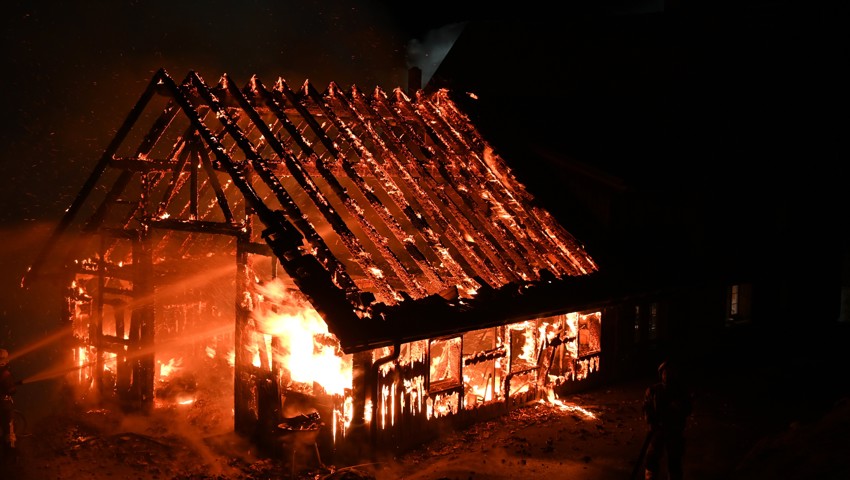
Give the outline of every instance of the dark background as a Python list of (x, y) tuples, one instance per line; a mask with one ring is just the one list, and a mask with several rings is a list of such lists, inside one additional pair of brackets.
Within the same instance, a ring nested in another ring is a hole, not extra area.
[[(3, 167), (0, 210), (4, 257), (0, 301), (0, 344), (15, 354), (56, 328), (59, 304), (50, 284), (20, 289), (20, 278), (156, 70), (163, 67), (178, 81), (193, 69), (211, 83), (224, 73), (244, 83), (255, 73), (267, 84), (281, 75), (292, 86), (310, 80), (322, 91), (331, 80), (342, 86), (406, 88), (408, 66), (417, 65), (429, 73), (455, 39), (464, 51), (448, 58), (433, 81), (480, 96), (469, 111), (542, 204), (560, 216), (566, 228), (581, 238), (591, 228), (572, 220), (561, 191), (565, 162), (578, 161), (610, 174), (670, 205), (688, 204), (668, 216), (648, 245), (666, 236), (668, 244), (698, 243), (682, 252), (699, 251), (708, 262), (722, 258), (745, 259), (774, 273), (813, 277), (834, 274), (846, 241), (847, 171), (847, 8), (838, 2), (813, 5), (788, 1), (697, 2), (527, 2), (481, 6), (479, 2), (273, 1), (12, 1), (5, 2), (1, 26), (4, 69), (0, 82), (4, 105), (0, 123), (0, 161)], [(20, 377), (37, 373), (53, 346), (22, 355), (15, 365)]]

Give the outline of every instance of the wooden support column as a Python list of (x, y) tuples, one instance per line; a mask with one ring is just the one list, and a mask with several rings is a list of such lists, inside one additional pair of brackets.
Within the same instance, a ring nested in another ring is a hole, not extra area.
[(235, 317), (234, 346), (235, 357), (234, 366), (234, 428), (236, 432), (247, 435), (253, 434), (257, 424), (257, 417), (251, 406), (256, 406), (253, 392), (254, 380), (252, 362), (245, 345), (250, 338), (249, 325), (252, 299), (250, 286), (249, 271), (250, 228), (246, 227), (246, 233), (237, 237), (236, 268)]
[[(77, 290), (74, 284), (75, 275), (66, 270), (63, 282), (66, 286), (61, 308), (60, 328), (66, 329), (67, 333), (60, 345), (60, 351), (68, 352), (60, 358), (66, 358), (69, 365), (80, 366), (79, 349), (79, 345), (76, 338), (73, 333), (74, 321), (76, 317), (77, 299)], [(81, 369), (74, 370), (74, 376), (79, 379), (81, 373)], [(73, 399), (67, 399), (69, 402)]]
[(352, 359), (352, 418), (350, 430), (353, 435), (365, 435), (369, 433), (366, 427), (366, 422), (372, 420), (366, 418), (366, 414), (365, 407), (367, 399), (371, 397), (370, 392), (372, 389), (372, 382), (377, 381), (370, 375), (372, 364), (372, 350), (354, 353)]
[(155, 346), (155, 321), (153, 267), (152, 254), (149, 240), (146, 231), (141, 233), (139, 238), (133, 242), (133, 254), (134, 276), (133, 287), (134, 305), (131, 316), (131, 330), (130, 339), (131, 349), (136, 350), (128, 353), (134, 358), (133, 367), (133, 389), (136, 393), (139, 408), (146, 413), (152, 410), (154, 402)]
[(96, 356), (94, 360), (94, 366), (92, 376), (93, 390), (98, 395), (98, 399), (103, 399), (103, 372), (104, 368), (103, 333), (102, 329), (106, 262), (104, 258), (105, 252), (105, 238), (101, 236), (100, 241), (100, 246), (98, 254), (97, 283), (97, 289), (94, 299), (94, 311), (89, 326), (89, 342), (94, 348)]
[(199, 219), (198, 199), (199, 193), (198, 172), (201, 162), (196, 141), (192, 143), (191, 149), (190, 174), (190, 215), (192, 219)]
[[(116, 388), (118, 397), (122, 404), (127, 404), (131, 400), (129, 397), (132, 379), (132, 363), (128, 357), (128, 352), (125, 346), (117, 359), (116, 372), (117, 376), (116, 381)], [(117, 339), (125, 339), (125, 322), (126, 306), (124, 302), (120, 301), (115, 304), (114, 309), (116, 332)]]

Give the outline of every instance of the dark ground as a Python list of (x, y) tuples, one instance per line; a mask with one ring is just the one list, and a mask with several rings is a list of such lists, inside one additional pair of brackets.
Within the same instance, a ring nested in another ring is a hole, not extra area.
[[(690, 480), (807, 479), (850, 479), (850, 391), (846, 374), (849, 361), (841, 346), (847, 345), (847, 328), (843, 325), (808, 349), (797, 341), (783, 344), (768, 338), (748, 337), (740, 346), (726, 345), (714, 358), (695, 361), (688, 370), (696, 405), (687, 431), (686, 478)], [(561, 399), (565, 404), (579, 406), (594, 414), (595, 418), (544, 403), (514, 410), (504, 417), (474, 425), (402, 455), (366, 460), (357, 465), (328, 465), (324, 468), (310, 467), (305, 458), (299, 465), (297, 479), (447, 480), (566, 479), (595, 480), (629, 480), (646, 431), (640, 410), (643, 391), (655, 379), (650, 374)], [(247, 444), (228, 432), (198, 431), (200, 410), (188, 415), (163, 410), (146, 417), (120, 416), (106, 409), (86, 410), (56, 404), (53, 412), (34, 422), (20, 436), (18, 462), (4, 466), (0, 479), (34, 479), (258, 479), (289, 478), (289, 465), (279, 459), (259, 459)]]

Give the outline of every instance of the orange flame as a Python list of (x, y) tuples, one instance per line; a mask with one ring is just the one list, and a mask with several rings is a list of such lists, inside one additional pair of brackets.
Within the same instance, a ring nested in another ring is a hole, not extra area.
[(171, 358), (167, 363), (159, 362), (159, 375), (161, 379), (168, 377), (174, 372), (182, 366), (182, 358), (176, 359)]
[(274, 280), (258, 287), (261, 302), (268, 302), (269, 308), (256, 308), (253, 313), (258, 329), (267, 335), (277, 337), (280, 341), (280, 348), (272, 350), (269, 337), (265, 339), (268, 352), (273, 352), (274, 359), (290, 372), (292, 381), (309, 384), (317, 383), (329, 394), (344, 394), (345, 389), (352, 386), (352, 360), (350, 355), (344, 355), (339, 347), (339, 342), (329, 331), (327, 325), (319, 314), (307, 303), (288, 291), (280, 280)]
[(549, 389), (547, 393), (547, 398), (540, 400), (540, 403), (546, 403), (557, 407), (561, 410), (580, 414), (589, 419), (597, 419), (597, 416), (592, 412), (578, 405), (565, 403), (557, 398), (553, 390)]

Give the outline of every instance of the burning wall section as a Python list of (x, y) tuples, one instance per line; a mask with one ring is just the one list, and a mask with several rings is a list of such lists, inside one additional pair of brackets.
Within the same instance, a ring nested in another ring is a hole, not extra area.
[[(242, 294), (239, 307), (250, 317), (239, 343), (234, 342), (233, 321), (218, 304), (222, 297), (205, 297), (193, 289), (162, 296), (172, 300), (158, 307), (153, 392), (155, 408), (184, 408), (187, 413), (216, 421), (202, 427), (212, 432), (228, 426), (232, 420), (234, 368), (238, 350), (250, 360), (240, 381), (250, 386), (246, 405), (258, 440), (272, 448), (279, 446), (288, 422), (313, 416), (316, 422), (304, 427), (315, 431), (326, 456), (339, 449), (346, 450), (348, 439), (359, 441), (368, 433), (375, 445), (398, 446), (421, 441), (440, 429), (430, 423), (469, 421), (501, 414), (507, 408), (548, 397), (560, 384), (582, 380), (599, 368), (601, 349), (601, 312), (569, 313), (468, 331), (456, 336), (420, 340), (346, 355), (322, 318), (289, 282), (275, 278), (254, 281), (252, 289)], [(112, 347), (93, 340), (92, 296), (79, 285), (70, 298), (75, 341), (74, 359), (81, 368), (73, 374), (82, 397), (125, 399), (138, 398), (129, 391), (134, 363), (147, 354), (115, 353)], [(101, 327), (107, 332), (121, 333), (121, 308), (105, 307)]]

